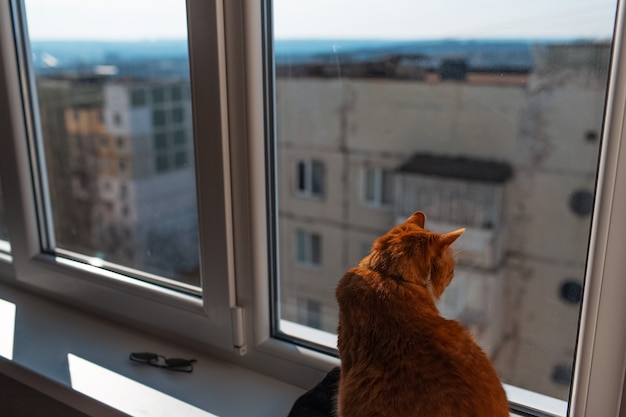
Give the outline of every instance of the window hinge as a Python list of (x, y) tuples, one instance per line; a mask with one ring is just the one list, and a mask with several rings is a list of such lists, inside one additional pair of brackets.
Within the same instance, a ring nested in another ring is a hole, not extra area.
[(245, 338), (244, 313), (245, 312), (244, 308), (237, 306), (233, 306), (231, 309), (231, 320), (232, 326), (233, 342), (234, 352), (241, 356), (246, 355), (247, 349)]

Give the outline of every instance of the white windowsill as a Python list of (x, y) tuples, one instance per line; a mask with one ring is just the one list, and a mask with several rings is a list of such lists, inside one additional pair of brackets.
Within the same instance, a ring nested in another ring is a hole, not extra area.
[[(286, 416), (294, 402), (305, 390), (249, 370), (176, 345), (176, 344), (56, 303), (47, 299), (0, 283), (0, 372), (90, 416), (138, 415), (143, 416), (188, 416), (195, 417)], [(195, 358), (194, 372), (190, 374), (165, 370), (130, 362), (128, 356), (131, 351), (150, 351), (170, 357)]]
[[(40, 296), (0, 283), (0, 372), (90, 416), (112, 416), (133, 415), (162, 417), (176, 415), (196, 417), (286, 416), (297, 398), (304, 393), (302, 389), (247, 369), (180, 346), (174, 343), (60, 304)], [(163, 370), (130, 362), (127, 357), (131, 351), (150, 351), (170, 357), (195, 358), (194, 372), (190, 374)]]

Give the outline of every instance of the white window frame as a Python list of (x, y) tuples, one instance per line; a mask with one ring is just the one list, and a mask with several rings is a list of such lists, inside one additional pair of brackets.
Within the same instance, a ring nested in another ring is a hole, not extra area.
[[(190, 71), (194, 85), (193, 103), (196, 112), (203, 115), (194, 119), (194, 129), (196, 133), (195, 149), (204, 162), (197, 165), (198, 211), (212, 214), (200, 219), (200, 245), (202, 249), (201, 276), (204, 284), (200, 296), (172, 290), (149, 282), (150, 275), (129, 268), (110, 266), (113, 270), (97, 268), (98, 262), (85, 257), (83, 262), (65, 257), (42, 251), (41, 247), (54, 247), (52, 230), (45, 230), (41, 242), (37, 224), (52, 225), (46, 217), (50, 212), (44, 184), (46, 180), (45, 160), (34, 151), (40, 145), (41, 137), (37, 123), (38, 113), (33, 75), (28, 70), (29, 44), (24, 30), (26, 26), (23, 0), (2, 2), (0, 13), (2, 66), (1, 73), (0, 125), (9, 139), (0, 143), (0, 175), (7, 204), (6, 214), (11, 242), (14, 275), (1, 278), (12, 284), (29, 287), (71, 304), (129, 320), (144, 327), (186, 340), (196, 340), (206, 345), (231, 350), (236, 343), (231, 320), (231, 310), (236, 310), (232, 232), (230, 174), (229, 145), (228, 118), (226, 103), (226, 69), (223, 8), (222, 2), (191, 0), (188, 5)], [(146, 277), (147, 281), (132, 278), (133, 276)]]
[[(202, 299), (79, 262), (41, 253), (38, 224), (46, 224), (37, 205), (42, 203), (40, 173), (32, 178), (30, 163), (38, 157), (31, 152), (38, 135), (37, 126), (26, 122), (36, 111), (21, 94), (32, 86), (32, 79), (24, 78), (16, 68), (28, 51), (14, 46), (24, 44), (20, 32), (13, 32), (11, 7), (21, 4), (19, 0), (0, 2), (0, 176), (11, 245), (11, 263), (0, 257), (0, 280), (124, 322), (203, 349), (221, 357), (301, 386), (311, 386), (329, 369), (339, 363), (335, 357), (293, 343), (272, 333), (275, 326), (268, 289), (277, 283), (272, 282), (269, 242), (275, 237), (275, 224), (268, 215), (267, 158), (275, 158), (275, 150), (265, 146), (264, 138), (275, 133), (264, 121), (274, 118), (263, 109), (273, 95), (272, 72), (264, 73), (263, 51), (271, 53), (262, 43), (263, 19), (271, 15), (271, 5), (255, 0), (187, 0), (193, 100), (199, 220), (203, 286)], [(569, 416), (617, 416), (621, 405), (626, 347), (626, 305), (621, 298), (626, 292), (626, 257), (621, 253), (626, 245), (626, 152), (621, 145), (626, 133), (626, 32), (624, 28), (626, 6), (620, 1), (594, 212)], [(520, 408), (541, 415), (552, 415), (538, 397), (509, 386), (510, 399), (521, 402)], [(271, 81), (266, 95), (264, 74)]]

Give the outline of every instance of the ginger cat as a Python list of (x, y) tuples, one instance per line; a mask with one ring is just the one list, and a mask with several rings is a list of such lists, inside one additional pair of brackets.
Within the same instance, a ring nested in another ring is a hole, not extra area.
[(359, 266), (349, 270), (338, 283), (336, 294), (339, 305), (338, 347), (341, 365), (337, 402), (338, 417), (504, 417), (509, 415), (508, 400), (493, 366), (467, 330), (458, 322), (441, 318), (435, 303), (453, 278), (454, 260), (450, 245), (463, 233), (464, 229), (445, 234), (437, 234), (424, 229), (425, 215), (417, 211), (406, 222), (395, 227), (374, 242), (371, 253), (360, 262)]

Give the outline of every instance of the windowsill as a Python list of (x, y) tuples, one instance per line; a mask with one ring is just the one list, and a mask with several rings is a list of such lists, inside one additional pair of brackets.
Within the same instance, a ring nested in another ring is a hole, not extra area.
[[(124, 415), (163, 416), (181, 415), (195, 417), (287, 416), (293, 403), (305, 390), (250, 370), (177, 345), (171, 342), (69, 307), (29, 292), (4, 284), (0, 284), (0, 372), (77, 410), (91, 416), (120, 416)], [(195, 358), (194, 372), (190, 374), (169, 371), (133, 363), (127, 359), (131, 351), (151, 351), (170, 357)]]
[[(176, 345), (170, 342), (68, 307), (11, 286), (0, 284), (0, 325), (0, 372), (77, 410), (91, 416), (112, 416), (121, 415), (164, 416), (180, 415), (196, 417), (286, 416), (296, 398), (303, 393), (302, 389), (252, 371)], [(128, 356), (131, 351), (151, 351), (170, 357), (195, 358), (194, 372), (190, 374), (164, 370), (130, 362)]]

